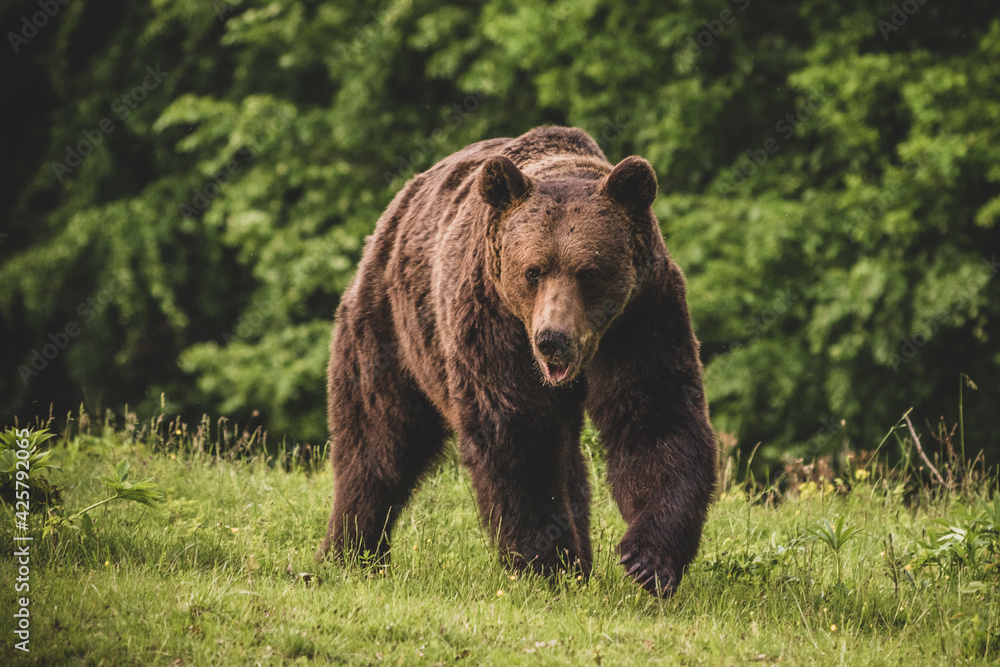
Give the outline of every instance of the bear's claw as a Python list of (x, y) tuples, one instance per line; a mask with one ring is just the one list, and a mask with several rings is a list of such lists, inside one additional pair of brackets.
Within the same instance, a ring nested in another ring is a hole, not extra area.
[(673, 575), (664, 568), (659, 568), (652, 564), (647, 557), (630, 551), (620, 559), (619, 563), (625, 567), (626, 574), (642, 588), (652, 594), (663, 597), (669, 597), (674, 593), (677, 583)]

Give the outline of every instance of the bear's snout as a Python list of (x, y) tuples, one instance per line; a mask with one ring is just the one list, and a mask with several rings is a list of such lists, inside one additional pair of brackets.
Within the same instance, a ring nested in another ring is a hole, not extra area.
[(550, 329), (546, 329), (537, 335), (535, 341), (536, 346), (541, 354), (548, 359), (555, 361), (561, 360), (566, 356), (570, 349), (572, 343), (572, 339), (570, 335), (564, 332), (557, 331)]
[(538, 362), (544, 374), (546, 381), (553, 385), (557, 385), (571, 379), (575, 374), (578, 364), (578, 346), (574, 344), (574, 337), (569, 333), (553, 329), (545, 329), (538, 332), (534, 337), (534, 346)]

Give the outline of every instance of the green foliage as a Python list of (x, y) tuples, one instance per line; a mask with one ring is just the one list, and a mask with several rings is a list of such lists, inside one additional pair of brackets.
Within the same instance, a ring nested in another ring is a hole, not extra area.
[(840, 551), (848, 541), (862, 532), (858, 527), (845, 527), (845, 516), (839, 515), (833, 524), (826, 518), (819, 519), (814, 525), (806, 526), (806, 531), (815, 539), (826, 545), (834, 554), (836, 563), (837, 583), (842, 584)]
[(99, 476), (99, 481), (111, 495), (106, 499), (75, 513), (81, 515), (100, 505), (119, 499), (133, 501), (153, 508), (164, 499), (162, 491), (148, 478), (135, 482), (129, 480), (130, 463), (123, 458), (114, 468), (114, 474)]
[[(52, 451), (42, 451), (39, 446), (55, 436), (44, 429), (31, 431), (9, 428), (0, 433), (0, 497), (6, 502), (16, 497), (16, 489), (26, 487), (29, 491), (36, 491), (38, 495), (37, 500), (44, 502), (57, 501), (59, 497), (59, 489), (51, 485), (45, 477), (40, 475), (40, 471), (59, 467), (52, 460)], [(18, 442), (25, 442), (25, 447), (18, 446)], [(18, 452), (25, 452), (25, 457), (18, 456)], [(23, 472), (18, 476), (18, 469)]]
[(1000, 493), (995, 492), (991, 503), (981, 499), (975, 509), (959, 503), (949, 512), (948, 517), (936, 519), (927, 527), (924, 537), (918, 543), (918, 547), (914, 555), (916, 564), (921, 567), (932, 563), (945, 572), (951, 573), (966, 568), (976, 580), (988, 577), (995, 580), (1000, 572)]
[[(24, 461), (28, 468), (32, 471), (55, 467), (52, 461), (50, 451), (40, 451), (40, 445), (55, 436), (44, 429), (27, 432), (23, 437), (19, 435), (19, 429), (9, 428), (0, 433), (0, 482), (6, 490), (6, 486), (16, 474), (18, 460)], [(24, 450), (28, 454), (24, 457), (16, 456), (19, 450)], [(19, 440), (27, 444), (23, 447), (18, 445)]]
[[(580, 126), (596, 137), (612, 162), (636, 152), (649, 158), (660, 176), (661, 196), (654, 205), (672, 252), (688, 275), (689, 302), (707, 369), (706, 387), (716, 427), (734, 433), (747, 451), (760, 441), (757, 466), (877, 443), (886, 419), (912, 405), (917, 423), (955, 404), (954, 378), (967, 372), (981, 387), (964, 401), (969, 451), (1000, 455), (989, 429), (1000, 391), (1000, 355), (996, 342), (1000, 289), (995, 259), (1000, 243), (1000, 23), (991, 2), (925, 3), (895, 31), (883, 28), (893, 9), (865, 3), (805, 1), (792, 8), (759, 2), (614, 3), (608, 0), (480, 1), (453, 6), (427, 0), (387, 0), (377, 3), (164, 0), (118, 6), (113, 22), (92, 1), (67, 4), (15, 57), (15, 75), (2, 84), (14, 118), (0, 205), (0, 308), (6, 351), (0, 363), (0, 420), (24, 422), (86, 402), (94, 413), (128, 403), (154, 415), (165, 392), (169, 409), (194, 422), (204, 411), (263, 426), (275, 435), (316, 442), (324, 440), (323, 372), (333, 312), (380, 212), (407, 179), (465, 144), (553, 122)], [(20, 25), (21, 9), (10, 8), (5, 25)]]
[(160, 504), (166, 497), (158, 485), (152, 482), (152, 477), (135, 482), (129, 480), (130, 463), (123, 458), (117, 465), (112, 466), (112, 474), (97, 477), (100, 483), (110, 495), (104, 499), (96, 502), (68, 516), (57, 513), (49, 516), (44, 525), (43, 536), (56, 535), (68, 528), (81, 530), (83, 534), (90, 538), (97, 538), (97, 533), (94, 521), (89, 513), (93, 510), (117, 500), (131, 501), (153, 508)]
[(765, 584), (774, 579), (776, 575), (789, 572), (803, 558), (805, 549), (801, 534), (786, 539), (775, 530), (766, 543), (737, 545), (732, 539), (723, 542), (724, 550), (705, 555), (703, 566), (727, 579), (743, 580), (750, 584)]
[(806, 527), (807, 532), (815, 538), (828, 546), (833, 552), (838, 553), (845, 544), (853, 537), (863, 531), (854, 527), (845, 527), (844, 522), (846, 517), (838, 516), (834, 524), (824, 518), (817, 521), (815, 525)]
[[(166, 498), (160, 488), (150, 477), (134, 482), (129, 479), (130, 463), (122, 458), (116, 465), (110, 464), (111, 474), (102, 475), (97, 478), (109, 496), (67, 516), (60, 488), (39, 473), (44, 470), (60, 470), (54, 459), (55, 451), (41, 452), (38, 446), (56, 436), (45, 429), (30, 431), (10, 428), (0, 434), (0, 501), (8, 509), (14, 506), (14, 497), (19, 500), (18, 506), (25, 516), (44, 515), (43, 536), (57, 535), (66, 529), (81, 530), (87, 537), (96, 537), (94, 523), (88, 512), (117, 500), (130, 501), (154, 508)], [(25, 497), (15, 493), (15, 488), (36, 492), (36, 498)], [(25, 457), (16, 456), (19, 451), (27, 452)], [(24, 447), (19, 446), (20, 441), (26, 443)]]

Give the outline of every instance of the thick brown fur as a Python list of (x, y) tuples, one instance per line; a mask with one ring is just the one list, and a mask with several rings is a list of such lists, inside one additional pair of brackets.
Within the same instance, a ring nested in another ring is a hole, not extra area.
[(650, 592), (671, 594), (697, 551), (715, 481), (716, 447), (702, 391), (702, 369), (687, 309), (683, 274), (669, 256), (650, 206), (656, 194), (656, 176), (646, 160), (632, 156), (613, 168), (592, 138), (579, 129), (542, 126), (517, 138), (483, 141), (459, 151), (408, 182), (382, 216), (365, 250), (356, 278), (339, 307), (328, 373), (329, 408), (335, 500), (326, 538), (316, 556), (369, 552), (385, 560), (394, 523), (421, 477), (441, 453), (449, 431), (455, 433), (462, 462), (470, 473), (482, 519), (508, 565), (548, 573), (570, 566), (589, 572), (592, 560), (589, 532), (590, 487), (579, 440), (585, 409), (603, 437), (612, 492), (628, 527), (619, 548), (627, 573)]

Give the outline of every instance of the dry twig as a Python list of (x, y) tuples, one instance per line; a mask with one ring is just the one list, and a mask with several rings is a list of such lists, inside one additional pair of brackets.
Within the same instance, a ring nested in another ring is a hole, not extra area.
[(922, 448), (918, 437), (915, 432), (913, 425), (907, 413), (904, 418), (919, 454), (937, 480), (939, 484), (945, 486), (945, 481), (939, 472), (932, 464)]

